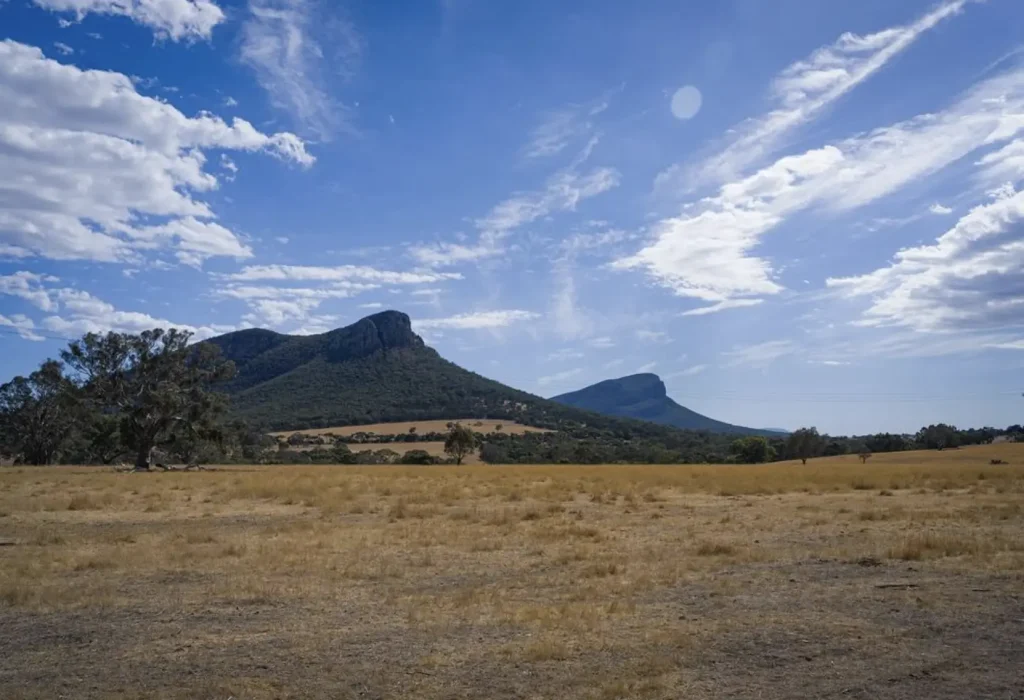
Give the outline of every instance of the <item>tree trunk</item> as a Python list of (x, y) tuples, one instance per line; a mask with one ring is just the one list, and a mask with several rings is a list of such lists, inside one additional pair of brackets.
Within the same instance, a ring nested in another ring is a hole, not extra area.
[(151, 466), (152, 456), (155, 445), (143, 443), (139, 448), (135, 462), (135, 470), (149, 470)]
[(807, 461), (807, 458), (801, 458), (802, 460), (802, 464), (805, 465), (806, 465)]

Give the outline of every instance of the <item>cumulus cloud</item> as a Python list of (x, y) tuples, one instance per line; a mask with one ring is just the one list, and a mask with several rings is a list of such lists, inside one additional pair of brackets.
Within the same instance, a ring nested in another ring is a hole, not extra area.
[(455, 315), (443, 318), (423, 319), (413, 320), (413, 329), (422, 330), (449, 329), (455, 330), (486, 329), (502, 328), (517, 323), (537, 319), (539, 314), (523, 310), (492, 310)]
[(935, 215), (941, 216), (951, 214), (953, 211), (953, 209), (949, 207), (936, 202), (932, 204), (929, 208), (929, 212)]
[[(213, 28), (225, 19), (224, 13), (215, 3), (204, 0), (32, 0), (36, 5), (52, 11), (74, 13), (79, 20), (89, 13), (125, 16), (150, 29), (159, 37), (176, 41), (181, 40), (210, 39)], [(65, 26), (65, 20), (61, 20), (61, 26)]]
[(38, 324), (23, 314), (0, 318), (0, 324), (16, 328), (24, 338), (35, 340), (41, 339), (32, 330), (41, 328), (64, 337), (78, 336), (85, 333), (115, 331), (136, 333), (146, 329), (175, 327), (191, 331), (199, 340), (236, 329), (227, 325), (194, 326), (178, 323), (144, 313), (120, 310), (86, 291), (59, 285), (59, 278), (26, 271), (20, 271), (6, 276), (0, 276), (0, 295), (19, 297), (49, 315), (43, 318)]
[[(784, 157), (748, 177), (723, 185), (716, 194), (693, 203), (681, 215), (654, 223), (651, 241), (636, 254), (615, 261), (615, 269), (644, 269), (655, 281), (679, 295), (716, 303), (772, 294), (782, 291), (769, 261), (751, 254), (763, 235), (796, 213), (812, 207), (842, 211), (855, 209), (894, 192), (909, 183), (932, 174), (980, 149), (1005, 143), (1024, 130), (1024, 70), (1018, 69), (982, 82), (947, 109), (937, 114), (927, 114), (799, 154)], [(984, 166), (994, 170), (1002, 167), (1002, 162), (985, 157)], [(1007, 160), (1016, 155), (1002, 149)]]
[(322, 6), (315, 0), (249, 0), (247, 17), (242, 26), (241, 60), (254, 71), (261, 86), (266, 90), (275, 106), (290, 114), (298, 124), (322, 139), (328, 139), (338, 128), (350, 128), (347, 119), (347, 108), (331, 97), (328, 76), (350, 77), (355, 70), (363, 50), (363, 42), (353, 24), (335, 15), (328, 15), (325, 10), (338, 9), (328, 3)]
[(215, 255), (246, 257), (252, 253), (235, 233), (211, 221), (215, 216), (209, 205), (194, 195), (216, 189), (218, 179), (204, 170), (206, 148), (265, 152), (306, 166), (314, 162), (300, 139), (289, 133), (263, 134), (241, 118), (228, 123), (206, 112), (190, 119), (171, 105), (139, 94), (128, 76), (112, 72), (82, 69), (46, 58), (39, 49), (8, 40), (0, 43), (0, 149), (4, 154), (4, 166), (0, 171), (0, 245), (10, 255), (105, 261), (138, 260), (140, 251), (168, 248), (190, 264)]
[(919, 331), (939, 332), (990, 329), (1024, 328), (1024, 193), (1009, 187), (995, 191), (993, 201), (975, 207), (932, 244), (900, 250), (890, 264), (860, 276), (827, 279), (827, 285), (846, 297), (871, 297), (871, 302), (858, 323), (873, 326), (904, 326)]
[(45, 338), (34, 331), (35, 325), (31, 319), (22, 314), (15, 314), (9, 317), (0, 313), (0, 327), (7, 327), (13, 329), (21, 338), (34, 341), (41, 341)]
[(789, 66), (778, 75), (771, 86), (776, 106), (765, 115), (748, 120), (732, 130), (735, 135), (725, 148), (695, 167), (675, 166), (659, 175), (656, 184), (660, 187), (686, 185), (702, 181), (716, 183), (726, 181), (741, 175), (746, 168), (773, 152), (787, 134), (824, 112), (829, 106), (876, 73), (933, 27), (962, 10), (968, 0), (953, 0), (942, 3), (910, 24), (862, 36), (851, 33), (843, 33), (834, 44), (820, 48), (808, 57)]

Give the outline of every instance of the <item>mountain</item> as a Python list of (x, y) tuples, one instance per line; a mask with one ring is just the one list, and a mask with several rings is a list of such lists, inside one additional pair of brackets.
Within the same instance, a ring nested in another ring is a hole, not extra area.
[(408, 315), (395, 311), (385, 311), (365, 318), (349, 326), (318, 335), (290, 336), (263, 329), (246, 329), (204, 341), (219, 347), (226, 358), (234, 361), (238, 373), (223, 389), (231, 396), (232, 414), (268, 431), (414, 420), (484, 417), (514, 420), (538, 427), (561, 428), (572, 425), (646, 436), (667, 435), (664, 428), (604, 417), (540, 398), (470, 372), (442, 358), (412, 331)]
[(603, 381), (580, 390), (553, 397), (551, 400), (570, 406), (612, 416), (633, 418), (689, 430), (704, 430), (714, 432), (772, 436), (779, 437), (772, 431), (742, 427), (715, 420), (680, 405), (667, 396), (666, 387), (656, 374), (644, 373)]

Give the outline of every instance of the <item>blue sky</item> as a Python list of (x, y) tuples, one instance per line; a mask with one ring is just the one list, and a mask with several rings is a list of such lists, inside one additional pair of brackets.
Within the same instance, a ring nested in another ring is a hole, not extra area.
[(81, 332), (185, 325), (202, 337), (253, 325), (300, 334), (326, 331), (388, 307), (408, 312), (421, 335), (449, 359), (500, 381), (547, 396), (638, 371), (655, 371), (683, 405), (732, 423), (791, 428), (812, 424), (834, 433), (910, 431), (930, 422), (1004, 426), (1024, 419), (1024, 68), (1024, 6), (1012, 0), (813, 3), (802, 0), (626, 3), (456, 0), (396, 2), (288, 0), (5, 0), (0, 6), (0, 369), (5, 377), (26, 372)]

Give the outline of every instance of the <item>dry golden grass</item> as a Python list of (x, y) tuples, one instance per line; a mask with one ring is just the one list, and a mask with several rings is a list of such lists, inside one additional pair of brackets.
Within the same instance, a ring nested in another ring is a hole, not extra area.
[(432, 420), (370, 424), (366, 425), (330, 427), (270, 433), (275, 436), (286, 437), (293, 434), (320, 435), (329, 434), (348, 436), (360, 432), (372, 432), (378, 435), (398, 435), (408, 433), (415, 426), (417, 433), (444, 432), (448, 430), (447, 423), (457, 422), (472, 428), (475, 432), (486, 433), (495, 432), (497, 426), (502, 425), (501, 433), (520, 434), (528, 432), (548, 432), (547, 430), (524, 425), (511, 421), (467, 418), (469, 419)]
[(1023, 628), (1018, 606), (1024, 579), (1024, 445), (1009, 444), (955, 451), (877, 455), (865, 466), (855, 457), (756, 466), (238, 467), (198, 473), (121, 474), (90, 468), (5, 468), (0, 471), (0, 634), (0, 697), (208, 698), (471, 697), (659, 698), (680, 697), (826, 697), (857, 688), (860, 697), (1012, 696)]

